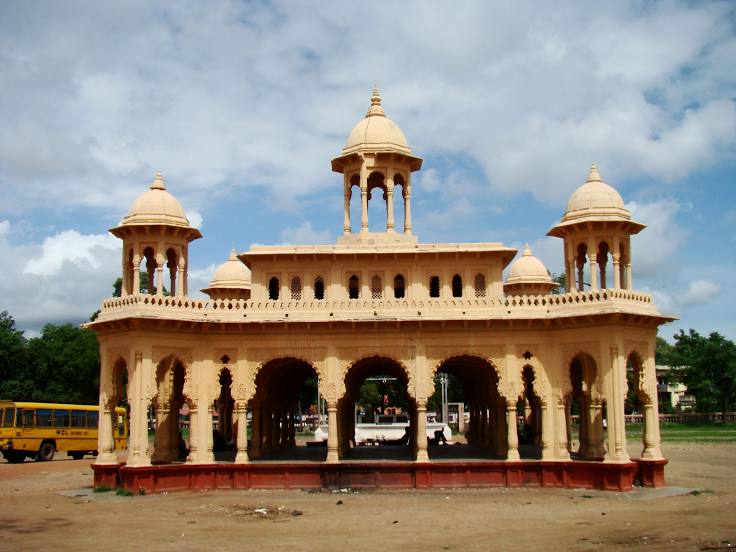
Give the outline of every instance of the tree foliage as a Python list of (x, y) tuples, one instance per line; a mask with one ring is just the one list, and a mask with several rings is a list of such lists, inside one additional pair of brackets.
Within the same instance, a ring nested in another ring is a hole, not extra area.
[(59, 325), (49, 324), (44, 327), (39, 337), (26, 339), (22, 332), (16, 329), (14, 320), (6, 311), (0, 314), (0, 398), (12, 400), (27, 400), (47, 402), (97, 404), (99, 385), (99, 350), (96, 337), (93, 332), (69, 324)]
[(675, 336), (675, 343), (671, 351), (670, 364), (680, 367), (678, 376), (687, 387), (689, 393), (695, 396), (697, 410), (706, 412), (715, 411), (729, 412), (736, 401), (736, 344), (715, 331), (706, 337), (691, 329), (687, 334), (682, 330)]

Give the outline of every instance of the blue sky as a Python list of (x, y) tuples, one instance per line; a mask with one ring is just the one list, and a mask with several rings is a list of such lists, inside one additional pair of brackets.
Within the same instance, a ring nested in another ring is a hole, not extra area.
[(205, 236), (190, 247), (191, 288), (202, 288), (232, 247), (245, 251), (253, 243), (333, 243), (342, 226), (342, 180), (330, 170), (330, 159), (339, 153), (350, 131), (367, 110), (372, 86), (380, 86), (386, 113), (401, 126), (415, 153), (425, 159), (412, 191), (414, 228), (421, 241), (500, 241), (519, 248), (527, 241), (552, 272), (562, 271), (562, 241), (544, 236), (564, 211), (567, 198), (585, 179), (591, 162), (596, 162), (604, 180), (618, 189), (637, 220), (649, 225), (633, 242), (635, 288), (653, 293), (661, 311), (682, 318), (661, 331), (668, 340), (678, 328), (717, 331), (736, 339), (734, 276), (736, 272), (736, 8), (731, 2), (465, 2), (461, 4), (442, 2), (181, 2), (160, 4), (133, 1), (121, 3), (69, 2), (3, 2), (0, 11), (0, 310), (8, 310), (31, 336), (47, 322), (82, 322), (109, 293), (120, 266), (120, 243), (105, 230), (116, 225), (158, 170)]

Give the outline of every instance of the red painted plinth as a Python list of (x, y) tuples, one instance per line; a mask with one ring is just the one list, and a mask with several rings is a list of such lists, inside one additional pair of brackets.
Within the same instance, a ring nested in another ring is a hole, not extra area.
[(654, 487), (664, 486), (664, 467), (666, 460), (636, 460), (628, 463), (612, 463), (573, 461), (451, 461), (419, 463), (407, 462), (349, 462), (338, 464), (316, 463), (267, 463), (231, 464), (221, 463), (201, 465), (175, 464), (140, 467), (128, 467), (124, 465), (93, 465), (95, 486), (123, 487), (134, 492), (154, 492), (184, 490), (225, 489), (285, 489), (356, 488), (421, 489), (463, 487), (518, 487), (522, 486), (595, 489), (619, 491), (631, 490), (635, 482), (643, 486)]
[(637, 469), (635, 477), (636, 483), (644, 487), (665, 487), (664, 467), (669, 461), (665, 459), (654, 460), (636, 459)]

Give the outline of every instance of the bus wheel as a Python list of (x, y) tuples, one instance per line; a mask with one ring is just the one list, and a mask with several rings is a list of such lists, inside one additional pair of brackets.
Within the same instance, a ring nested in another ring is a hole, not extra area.
[(55, 447), (53, 442), (49, 441), (44, 441), (41, 445), (39, 449), (37, 457), (37, 461), (50, 461), (53, 459), (55, 452)]
[(23, 463), (25, 459), (25, 454), (21, 452), (13, 451), (9, 451), (4, 455), (9, 463), (17, 464), (18, 463)]
[(70, 456), (75, 460), (81, 460), (84, 456), (84, 452), (69, 452)]

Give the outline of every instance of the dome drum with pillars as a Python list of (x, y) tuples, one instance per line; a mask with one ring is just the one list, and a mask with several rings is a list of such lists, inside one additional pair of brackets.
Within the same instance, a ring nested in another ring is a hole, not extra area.
[[(563, 238), (564, 242), (564, 254), (567, 291), (585, 291), (585, 284), (592, 290), (604, 289), (608, 287), (615, 289), (633, 289), (630, 236), (638, 233), (646, 226), (633, 220), (620, 195), (616, 190), (601, 179), (597, 167), (593, 163), (585, 183), (572, 194), (561, 221), (550, 230), (547, 235)], [(612, 263), (613, 283), (607, 280), (607, 269), (609, 258)], [(586, 280), (586, 266), (588, 271)]]
[(164, 267), (168, 268), (169, 274), (168, 290), (172, 296), (186, 296), (188, 282), (187, 271), (189, 242), (202, 237), (199, 230), (191, 226), (180, 203), (166, 190), (162, 175), (158, 172), (149, 190), (136, 199), (128, 214), (123, 219), (120, 225), (109, 230), (112, 234), (123, 240), (122, 277), (122, 285), (121, 294), (125, 296), (140, 293), (140, 266), (145, 259), (148, 276), (148, 293), (152, 294), (163, 295), (165, 286)]
[[(422, 159), (413, 155), (401, 130), (392, 120), (385, 116), (378, 89), (374, 87), (369, 110), (365, 117), (354, 127), (340, 156), (332, 160), (332, 170), (343, 174), (344, 198), (344, 213), (343, 234), (338, 243), (346, 244), (357, 243), (417, 243), (416, 237), (412, 235), (411, 210), (411, 173), (421, 168)], [(368, 206), (374, 189), (383, 190), (383, 198), (386, 203), (386, 232), (369, 232)], [(350, 216), (350, 206), (354, 188), (358, 189), (361, 205), (360, 232), (354, 235)], [(404, 215), (403, 232), (397, 232), (394, 214), (394, 197), (397, 187), (401, 188)]]

